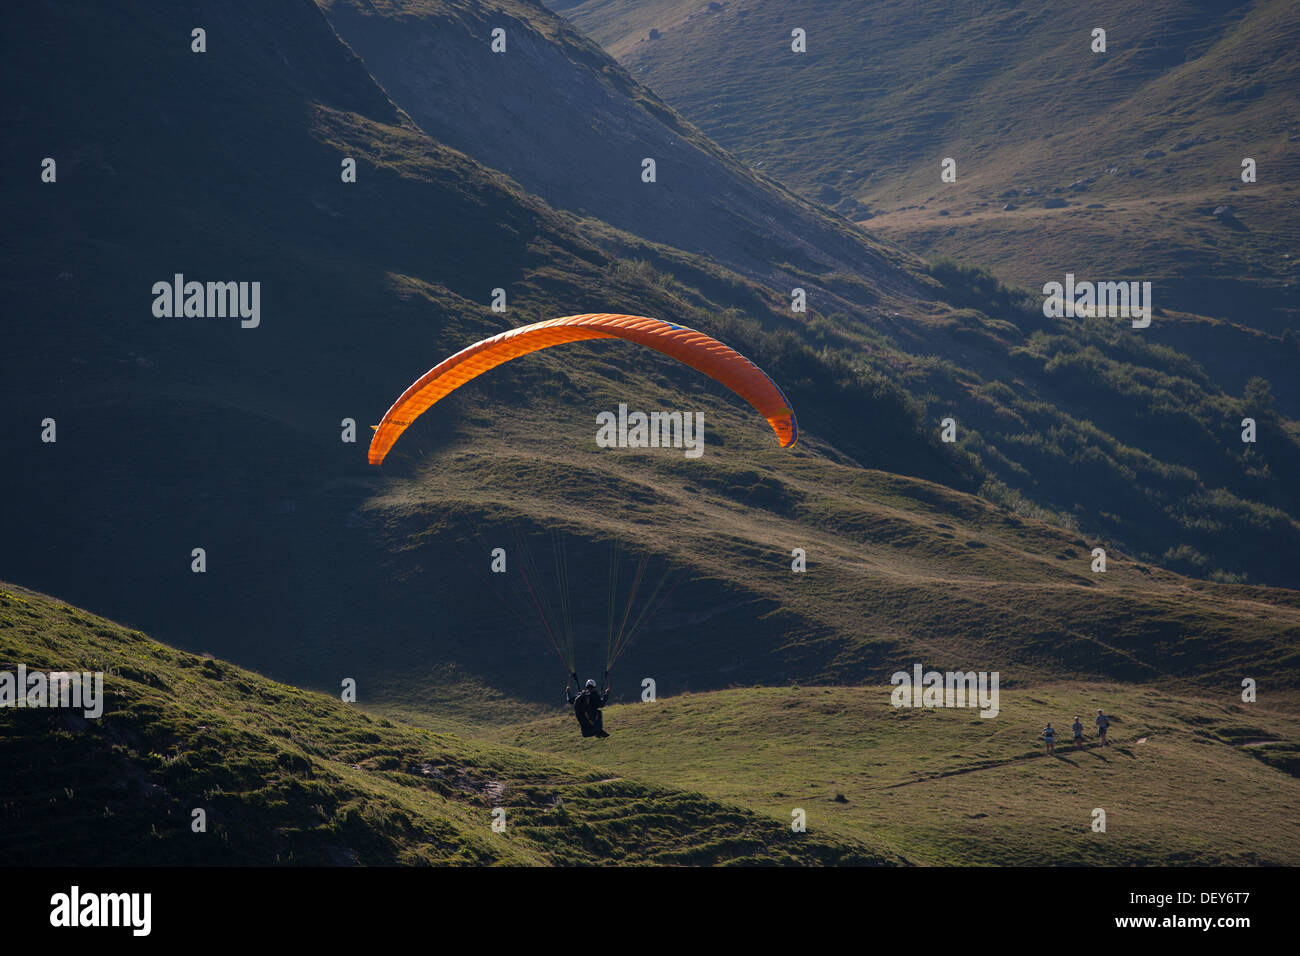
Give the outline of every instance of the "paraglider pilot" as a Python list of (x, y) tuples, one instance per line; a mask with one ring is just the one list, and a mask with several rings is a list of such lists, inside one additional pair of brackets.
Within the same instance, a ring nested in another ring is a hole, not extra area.
[[(582, 691), (576, 694), (572, 691), (570, 683), (566, 683), (565, 690), (569, 704), (573, 705), (575, 714), (581, 727), (583, 737), (608, 737), (609, 735), (603, 728), (602, 708), (607, 701), (610, 690), (607, 685), (602, 694), (598, 693), (596, 681), (588, 678)], [(573, 674), (573, 681), (577, 683), (577, 675)]]

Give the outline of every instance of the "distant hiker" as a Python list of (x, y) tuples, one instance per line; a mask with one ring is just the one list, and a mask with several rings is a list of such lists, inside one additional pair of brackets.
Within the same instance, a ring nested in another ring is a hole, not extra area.
[(1080, 717), (1076, 715), (1072, 726), (1073, 740), (1074, 746), (1077, 748), (1084, 746), (1084, 742), (1083, 738), (1084, 730)]
[(588, 679), (583, 690), (576, 694), (572, 692), (570, 684), (566, 683), (565, 691), (568, 701), (573, 707), (584, 737), (608, 737), (609, 735), (603, 728), (603, 717), (601, 709), (606, 703), (610, 691), (608, 685), (602, 693), (598, 693), (596, 681)]
[(1049, 721), (1041, 735), (1045, 740), (1048, 755), (1054, 754), (1054, 729)]
[(1107, 732), (1109, 724), (1109, 719), (1100, 708), (1097, 711), (1096, 723), (1102, 745), (1108, 746), (1107, 736)]

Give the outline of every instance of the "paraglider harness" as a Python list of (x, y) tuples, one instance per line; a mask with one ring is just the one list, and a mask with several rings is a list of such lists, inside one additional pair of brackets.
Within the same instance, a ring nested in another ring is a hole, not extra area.
[[(601, 710), (609, 696), (611, 670), (644, 626), (666, 602), (684, 578), (687, 569), (667, 565), (637, 614), (633, 613), (640, 590), (652, 561), (648, 553), (637, 558), (630, 589), (620, 618), (618, 611), (619, 598), (620, 544), (616, 538), (611, 545), (608, 620), (603, 690), (586, 690), (577, 675), (576, 652), (568, 582), (569, 578), (564, 535), (552, 531), (552, 548), (561, 614), (553, 614), (538, 566), (520, 529), (512, 525), (517, 554), (521, 557), (516, 565), (524, 589), (518, 596), (531, 606), (560, 663), (578, 686), (577, 693), (570, 693), (570, 684), (565, 684), (566, 700), (573, 707), (584, 737), (606, 737)], [(520, 613), (519, 618), (527, 624), (528, 613)], [(504, 596), (509, 607), (510, 602), (508, 593)]]
[[(607, 701), (609, 693), (608, 678), (609, 674), (607, 670), (604, 676), (605, 688), (603, 692), (598, 691), (595, 687), (589, 688), (584, 687), (575, 693), (570, 693), (568, 683), (565, 688), (568, 701), (574, 708), (575, 715), (579, 723), (584, 737), (603, 737), (609, 735), (604, 731), (601, 709)], [(581, 684), (575, 671), (570, 674), (575, 685)]]

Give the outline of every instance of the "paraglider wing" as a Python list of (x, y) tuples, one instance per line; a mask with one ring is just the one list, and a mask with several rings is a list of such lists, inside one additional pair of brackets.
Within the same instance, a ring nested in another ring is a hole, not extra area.
[(761, 369), (724, 344), (700, 332), (653, 318), (616, 314), (585, 314), (553, 319), (504, 332), (471, 345), (430, 369), (407, 389), (389, 409), (375, 432), (369, 450), (369, 464), (380, 465), (401, 434), (418, 416), (449, 393), (474, 378), (514, 358), (563, 343), (599, 338), (619, 338), (655, 349), (714, 378), (749, 402), (770, 424), (783, 447), (793, 446), (797, 439), (797, 421), (783, 393)]

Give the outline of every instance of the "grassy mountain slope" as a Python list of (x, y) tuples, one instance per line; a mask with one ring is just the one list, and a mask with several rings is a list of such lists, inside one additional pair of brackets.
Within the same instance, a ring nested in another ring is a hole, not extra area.
[[(1153, 281), (1159, 305), (1225, 319), (1209, 342), (1184, 339), (1180, 345), (1201, 361), (1269, 376), (1296, 409), (1289, 357), (1277, 356), (1278, 334), (1297, 325), (1298, 163), (1295, 114), (1300, 16), (1286, 0), (1221, 4), (1176, 2), (1025, 5), (981, 2), (958, 10), (929, 0), (866, 4), (671, 0), (651, 5), (615, 0), (552, 0), (551, 7), (570, 18), (708, 135), (763, 172), (924, 255), (949, 255), (991, 268), (1006, 280), (1034, 290), (1068, 272), (1100, 279), (1140, 278)], [(958, 182), (940, 183), (939, 164), (947, 156), (958, 160)], [(790, 32), (798, 26), (808, 32), (808, 53), (790, 53)], [(1107, 29), (1108, 53), (1089, 52), (1091, 29)], [(1258, 161), (1258, 182), (1240, 182), (1242, 158)], [(1218, 219), (1210, 214), (1223, 203), (1236, 207), (1236, 218)], [(1066, 200), (1064, 208), (1043, 208), (1048, 198)], [(1239, 328), (1264, 330), (1265, 338), (1242, 334)]]
[[(1048, 684), (1001, 694), (1001, 714), (982, 720), (974, 710), (892, 708), (889, 687), (823, 687), (729, 690), (609, 708), (605, 720), (613, 735), (600, 748), (601, 763), (655, 782), (689, 787), (779, 818), (802, 806), (809, 822), (839, 835), (876, 838), (913, 862), (935, 865), (1296, 865), (1300, 858), (1300, 782), (1296, 779), (1300, 726), (1293, 707), (1226, 703), (1110, 684)], [(560, 754), (571, 750), (572, 718), (556, 718), (494, 732), (496, 742)], [(1099, 705), (1112, 715), (1111, 747), (1099, 747), (1091, 718)], [(1058, 732), (1057, 755), (1049, 758), (1035, 736), (1049, 720)], [(1077, 714), (1085, 723), (1087, 747), (1076, 751), (1069, 742), (1069, 725)], [(1106, 811), (1106, 832), (1091, 830), (1096, 808)]]
[[(208, 54), (189, 53), (190, 14), (144, 4), (106, 9), (90, 4), (42, 12), (6, 37), (5, 70), (35, 77), (45, 98), (17, 108), (4, 198), (15, 223), (5, 265), (15, 307), (5, 354), (4, 447), (26, 465), (6, 472), (6, 498), (29, 506), (5, 511), (4, 566), (29, 581), (59, 586), (122, 615), (239, 652), (272, 649), (283, 660), (304, 657), (319, 626), (355, 634), (357, 613), (330, 600), (370, 585), (355, 513), (379, 475), (364, 465), (364, 445), (339, 442), (344, 416), (364, 430), (409, 380), (447, 351), (505, 327), (568, 312), (620, 307), (656, 315), (723, 309), (707, 295), (585, 241), (574, 221), (524, 194), (504, 177), (427, 138), (387, 100), (311, 3), (269, 13), (234, 4), (210, 11)], [(219, 320), (156, 319), (150, 312), (152, 284), (178, 272), (199, 280), (243, 278), (263, 283), (263, 325), (250, 331)], [(212, 553), (216, 588), (195, 587), (187, 556), (197, 544)], [(723, 303), (768, 307), (733, 276), (722, 274)], [(28, 176), (29, 158), (49, 155), (60, 161), (57, 185)], [(43, 446), (30, 428), (48, 416), (60, 424), (59, 443)], [(677, 252), (683, 273), (716, 282), (718, 271)], [(511, 293), (509, 317), (492, 314), (485, 303), (497, 285)], [(338, 182), (340, 158), (356, 157), (362, 170), (355, 186)], [(518, 396), (545, 373), (515, 379), (504, 372), (505, 391)], [(302, 634), (303, 646), (280, 650), (269, 630)], [(159, 581), (160, 594), (142, 606), (135, 582)], [(232, 597), (260, 608), (256, 619), (229, 606)], [(85, 559), (70, 573), (67, 554)]]
[[(523, 562), (511, 529), (566, 529), (567, 593), (578, 628), (582, 667), (597, 667), (607, 622), (610, 538), (655, 558), (655, 567), (689, 567), (689, 575), (628, 654), (619, 692), (652, 675), (666, 694), (714, 687), (805, 680), (844, 683), (878, 683), (911, 659), (944, 668), (999, 670), (1013, 686), (1069, 678), (1177, 683), (1215, 695), (1234, 695), (1242, 677), (1265, 673), (1275, 689), (1300, 687), (1300, 594), (1294, 591), (1195, 582), (1112, 551), (1105, 574), (1091, 572), (1091, 543), (1053, 526), (991, 507), (983, 500), (936, 485), (826, 462), (805, 453), (782, 465), (751, 465), (727, 446), (705, 471), (676, 456), (609, 455), (592, 462), (520, 452), (533, 422), (511, 422), (498, 440), (466, 442), (413, 465), (414, 480), (396, 483), (371, 504), (375, 518), (401, 544), (386, 566), (404, 583), (388, 595), (394, 619), (418, 618), (421, 606), (438, 610), (402, 651), (370, 665), (398, 695), (416, 699), (432, 677), (418, 662), (431, 646), (477, 673), (494, 673), (506, 697), (527, 696), (541, 675), (560, 674), (526, 595), (512, 595), (489, 580), (487, 554), (498, 545)], [(562, 593), (547, 536), (539, 532), (528, 545), (538, 563), (543, 596), (555, 601)], [(792, 574), (790, 548), (806, 549), (809, 570)]]
[[(1294, 865), (1300, 852), (1295, 775), (1300, 726), (1289, 699), (1265, 684), (1256, 706), (1116, 684), (1048, 684), (1002, 691), (1000, 715), (986, 720), (969, 711), (893, 709), (887, 687), (756, 688), (677, 696), (607, 709), (608, 741), (582, 741), (567, 714), (465, 735), (431, 732), (262, 677), (217, 659), (189, 654), (44, 595), (7, 584), (0, 594), (0, 668), (104, 670), (107, 695), (104, 717), (88, 721), (71, 711), (0, 708), (0, 752), (14, 775), (0, 806), (11, 864), (75, 860), (85, 864), (508, 864), (658, 863), (679, 864), (1161, 864)], [(1063, 734), (1073, 713), (1088, 718), (1098, 704), (1112, 714), (1112, 748), (1061, 746), (1055, 759), (1046, 757), (1033, 735), (1050, 719)], [(807, 811), (809, 832), (795, 836), (787, 824), (796, 806)], [(506, 809), (507, 833), (491, 832), (491, 811)], [(207, 811), (207, 833), (190, 830), (194, 807)], [(1098, 806), (1108, 814), (1106, 834), (1089, 829)], [(358, 684), (364, 702), (373, 684)]]
[[(778, 821), (692, 793), (601, 773), (580, 760), (547, 756), (426, 731), (373, 716), (335, 699), (281, 684), (216, 659), (189, 654), (43, 595), (7, 584), (0, 592), (0, 657), (4, 669), (103, 670), (107, 702), (102, 719), (86, 720), (79, 711), (0, 708), (0, 751), (9, 780), (0, 803), (0, 823), (6, 835), (6, 865), (181, 865), (587, 864), (608, 862), (678, 864), (866, 864), (899, 862), (897, 857), (864, 841), (822, 835), (816, 826), (800, 836)], [(195, 807), (206, 811), (207, 832), (195, 833), (190, 825)], [(506, 832), (492, 831), (493, 809), (505, 808)]]
[[(15, 108), (2, 196), (15, 222), (3, 267), (12, 293), (11, 347), (3, 353), (5, 460), (0, 566), (5, 577), (58, 592), (181, 645), (331, 690), (348, 674), (392, 675), (408, 708), (468, 686), (503, 695), (522, 713), (552, 696), (541, 637), (500, 625), (490, 587), (469, 578), (485, 558), (478, 539), (515, 520), (541, 532), (562, 524), (589, 558), (578, 585), (603, 582), (611, 535), (693, 571), (628, 665), (653, 666), (669, 685), (705, 688), (822, 675), (858, 680), (932, 648), (955, 655), (977, 626), (979, 651), (1038, 680), (1057, 673), (1220, 681), (1273, 658), (1283, 681), (1293, 680), (1294, 594), (1234, 584), (1218, 588), (1128, 565), (1162, 561), (1191, 573), (1282, 584), (1298, 579), (1294, 423), (1222, 389), (1193, 362), (1099, 324), (1044, 323), (975, 276), (912, 274), (903, 257), (879, 275), (822, 276), (841, 290), (842, 311), (791, 317), (778, 292), (708, 259), (557, 210), (425, 132), (386, 97), (312, 3), (265, 9), (239, 3), (204, 9), (209, 53), (189, 53), (190, 12), (147, 4), (48, 8), (2, 38), (4, 76), (45, 92)], [(720, 336), (774, 374), (800, 413), (805, 438), (792, 454), (778, 450), (748, 407), (687, 368), (613, 343), (578, 345), (498, 370), (420, 421), (381, 474), (363, 465), (365, 430), (408, 382), (443, 355), (502, 328), (559, 314), (615, 308), (671, 317)], [(691, 408), (707, 413), (708, 453), (700, 460), (604, 453), (593, 446), (594, 413), (625, 401), (635, 408)], [(154, 318), (150, 288), (173, 276), (262, 281), (263, 325), (249, 331), (228, 320)], [(1248, 407), (1266, 426), (1258, 451), (1235, 446), (1236, 422)], [(1097, 543), (1111, 551), (1112, 576), (1098, 581), (1085, 568)], [(953, 412), (961, 423), (957, 448), (937, 442), (937, 419)], [(586, 639), (596, 641), (605, 606), (602, 594), (589, 595)], [(790, 575), (789, 550), (809, 542), (813, 574)], [(494, 315), (485, 304), (493, 288), (507, 288), (511, 311)], [(39, 156), (59, 158), (58, 184), (39, 182)], [(341, 157), (358, 159), (358, 183), (339, 183)], [(58, 421), (58, 443), (39, 442), (44, 418)], [(191, 573), (193, 548), (207, 549), (208, 572)], [(355, 420), (361, 441), (340, 442), (343, 418)]]
[[(1234, 452), (1225, 395), (1246, 395), (1253, 375), (1274, 381), (1273, 400), (1285, 416), (1300, 412), (1300, 394), (1276, 338), (1227, 323), (1161, 309), (1156, 328), (1137, 333), (1105, 323), (1046, 322), (1011, 307), (986, 278), (942, 275), (940, 289), (906, 256), (847, 246), (829, 211), (790, 206), (785, 190), (736, 163), (568, 26), (527, 3), (474, 4), (402, 0), (375, 5), (341, 0), (324, 5), (333, 23), (396, 100), (424, 129), (511, 175), (558, 206), (581, 210), (647, 237), (705, 251), (762, 283), (753, 300), (767, 299), (759, 321), (834, 355), (836, 364), (800, 368), (775, 349), (728, 325), (726, 333), (786, 381), (819, 383), (864, 377), (874, 390), (881, 381), (898, 383), (919, 403), (918, 423), (957, 416), (969, 470), (939, 479), (1016, 507), (1022, 499), (1115, 540), (1186, 573), (1294, 585), (1292, 571), (1258, 559), (1255, 544), (1225, 550), (1217, 528), (1248, 523), (1247, 537), (1266, 533), (1284, 555), (1300, 546), (1293, 518), (1300, 504), (1281, 477), (1300, 462), (1290, 424), (1244, 459)], [(628, 149), (659, 155), (675, 142), (679, 171), (658, 191), (622, 175)], [(810, 287), (810, 315), (780, 317), (781, 298), (794, 282)], [(869, 456), (837, 426), (834, 442), (866, 465), (890, 468), (874, 443)], [(748, 18), (735, 33), (709, 40), (740, 49), (756, 37)], [(651, 248), (645, 255), (666, 282), (681, 266)], [(772, 238), (757, 263), (733, 244), (754, 244), (756, 235)], [(507, 52), (490, 53), (489, 34), (495, 26), (507, 30)], [(792, 234), (817, 248), (818, 265), (805, 261)], [(1190, 492), (1181, 477), (1189, 465), (1205, 488)], [(667, 16), (660, 4), (638, 7), (636, 17)], [(876, 429), (882, 418), (914, 417), (910, 409), (869, 416)], [(819, 397), (815, 386), (796, 396), (800, 408)], [(1134, 488), (1160, 488), (1157, 508)], [(860, 392), (832, 396), (836, 406), (859, 401)], [(954, 310), (953, 305), (985, 311), (997, 321)], [(715, 15), (692, 15), (687, 33)], [(718, 330), (717, 317), (704, 315), (702, 327)], [(1257, 450), (1271, 456), (1267, 465), (1250, 460)], [(1095, 469), (1097, 480), (1080, 482), (1076, 476)]]

